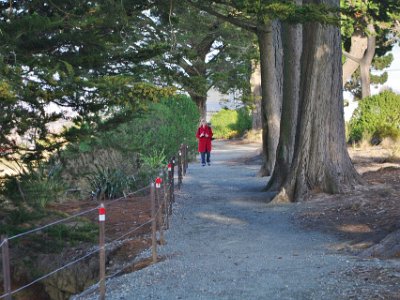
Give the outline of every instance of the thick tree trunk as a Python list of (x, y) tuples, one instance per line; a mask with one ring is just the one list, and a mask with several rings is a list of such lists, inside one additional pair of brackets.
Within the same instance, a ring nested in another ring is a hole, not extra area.
[(259, 176), (266, 176), (271, 175), (275, 164), (276, 156), (276, 151), (279, 139), (280, 122), (282, 99), (282, 76), (283, 72), (282, 61), (283, 58), (281, 36), (281, 27), (279, 21), (272, 21), (270, 26), (266, 25), (258, 29), (257, 33), (260, 52), (261, 84), (262, 103), (261, 107), (262, 123), (263, 151), (264, 163), (259, 172)]
[[(339, 28), (329, 25), (323, 25), (314, 23), (304, 25), (300, 102), (293, 161), (289, 174), (278, 195), (274, 198), (274, 202), (300, 201), (305, 199), (311, 191), (331, 193), (338, 193), (346, 191), (361, 182), (360, 178), (352, 164), (346, 148), (344, 126), (342, 83), (341, 45)], [(325, 3), (335, 7), (339, 6), (339, 0), (312, 0), (311, 3)]]
[(352, 58), (347, 58), (343, 66), (343, 86), (349, 79), (350, 81), (351, 76), (358, 68), (367, 48), (367, 43), (368, 39), (365, 35), (358, 31), (356, 31), (351, 38), (351, 45), (350, 49), (349, 54)]
[(297, 124), (299, 101), (300, 93), (301, 63), (300, 65), (302, 50), (302, 25), (294, 25), (284, 24), (282, 27), (282, 37), (284, 53), (283, 71), (284, 75), (283, 88), (283, 97), (281, 121), (279, 141), (275, 167), (272, 176), (267, 185), (267, 190), (274, 192), (280, 188), (288, 176), (292, 162), (294, 150), (295, 138)]
[(376, 36), (374, 26), (373, 24), (369, 24), (367, 27), (370, 35), (368, 37), (367, 49), (363, 58), (361, 61), (360, 66), (360, 72), (362, 92), (362, 99), (363, 99), (370, 96), (371, 95), (370, 86), (371, 82), (370, 75), (370, 70), (375, 53), (376, 43)]
[(207, 105), (206, 107), (207, 96), (200, 96), (197, 94), (193, 94), (189, 93), (192, 99), (196, 104), (198, 108), (200, 115), (200, 117), (206, 119), (207, 113)]
[(256, 130), (260, 130), (262, 128), (261, 111), (261, 75), (260, 66), (259, 62), (253, 61), (252, 64), (252, 72), (250, 80), (251, 92), (252, 96), (254, 100), (254, 105), (252, 111), (252, 129)]

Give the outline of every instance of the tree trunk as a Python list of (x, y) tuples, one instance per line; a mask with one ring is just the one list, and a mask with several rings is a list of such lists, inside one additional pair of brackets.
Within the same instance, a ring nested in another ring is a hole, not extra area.
[(252, 72), (250, 80), (251, 92), (251, 94), (254, 100), (254, 106), (252, 110), (252, 129), (256, 130), (260, 130), (262, 128), (261, 111), (261, 77), (260, 66), (259, 62), (253, 61), (252, 64)]
[(280, 35), (281, 27), (279, 21), (272, 21), (270, 25), (266, 25), (257, 29), (257, 34), (260, 51), (261, 85), (262, 103), (261, 107), (262, 123), (263, 151), (264, 163), (259, 172), (259, 176), (267, 176), (271, 175), (275, 164), (276, 155), (276, 151), (279, 139), (279, 134), (282, 98), (282, 77), (283, 71), (282, 62), (283, 56), (282, 51), (282, 43)]
[[(331, 193), (345, 192), (362, 181), (353, 166), (348, 154), (345, 141), (343, 104), (342, 81), (341, 45), (339, 28), (329, 25), (323, 25), (316, 23), (309, 23), (304, 25), (302, 66), (301, 75), (300, 103), (296, 134), (296, 139), (292, 163), (289, 174), (278, 195), (274, 198), (274, 202), (300, 201), (305, 199), (311, 191)], [(338, 0), (311, 0), (303, 2), (310, 2), (318, 4), (323, 3), (336, 7), (340, 6)]]
[(367, 48), (367, 43), (368, 39), (365, 35), (358, 31), (355, 31), (351, 38), (351, 45), (349, 53), (351, 57), (356, 58), (356, 60), (348, 57), (343, 65), (343, 86), (349, 79), (350, 81), (351, 76), (358, 68)]
[(200, 96), (197, 94), (195, 94), (189, 93), (192, 99), (196, 104), (198, 108), (200, 115), (200, 116), (202, 119), (206, 119), (207, 113), (207, 105), (206, 107), (207, 96)]
[(283, 97), (281, 121), (279, 141), (275, 167), (272, 176), (267, 185), (267, 190), (273, 192), (277, 191), (281, 187), (288, 175), (292, 163), (294, 148), (297, 123), (300, 92), (300, 83), (301, 65), (300, 65), (302, 50), (302, 25), (297, 25), (283, 24), (282, 29), (282, 38), (284, 53), (283, 74), (284, 78), (283, 85)]
[(376, 35), (375, 31), (374, 26), (372, 23), (367, 26), (369, 33), (367, 47), (367, 49), (363, 58), (361, 61), (360, 66), (361, 85), (362, 89), (362, 99), (363, 99), (370, 96), (371, 95), (370, 86), (371, 81), (370, 76), (370, 70), (375, 53), (376, 43)]

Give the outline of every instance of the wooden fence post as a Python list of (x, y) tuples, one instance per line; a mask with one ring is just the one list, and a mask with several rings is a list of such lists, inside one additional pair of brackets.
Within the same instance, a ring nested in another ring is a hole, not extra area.
[(166, 230), (169, 229), (169, 195), (168, 186), (170, 182), (169, 177), (169, 172), (170, 174), (169, 168), (170, 170), (170, 164), (168, 164), (168, 170), (166, 173), (164, 169), (163, 177), (164, 183), (163, 187), (164, 197), (163, 199), (164, 203), (164, 216), (165, 228)]
[(2, 252), (2, 256), (3, 274), (4, 292), (5, 296), (4, 299), (8, 300), (12, 300), (11, 293), (11, 286), (10, 267), (9, 246), (7, 236), (3, 235), (1, 236)]
[(185, 168), (187, 171), (188, 167), (188, 163), (189, 157), (188, 151), (189, 152), (188, 150), (189, 148), (187, 144), (185, 144), (185, 152), (186, 154), (185, 159), (186, 157), (185, 164)]
[(105, 209), (103, 201), (100, 205), (99, 210), (99, 245), (100, 253), (99, 251), (100, 269), (100, 275), (99, 273), (100, 279), (99, 286), (100, 294), (99, 299), (104, 300), (105, 300), (105, 294), (106, 290), (105, 283), (105, 233)]
[(178, 154), (178, 189), (180, 190), (182, 182), (182, 150), (181, 152), (182, 147), (181, 147)]
[(176, 163), (175, 158), (174, 156), (172, 159), (172, 165), (171, 182), (171, 202), (175, 202), (175, 192), (174, 194), (175, 186), (175, 161)]
[(186, 174), (186, 162), (187, 158), (186, 145), (184, 144), (181, 145), (181, 150), (183, 154), (183, 159), (182, 163), (183, 169), (182, 167), (183, 171), (183, 176), (187, 175)]
[(165, 244), (164, 234), (163, 221), (163, 202), (161, 199), (161, 188), (162, 180), (159, 176), (156, 180), (156, 187), (155, 191), (156, 199), (156, 215), (158, 226), (159, 236), (159, 240), (161, 245)]
[(155, 202), (155, 189), (154, 184), (155, 183), (151, 182), (150, 187), (151, 208), (151, 216), (152, 220), (151, 224), (152, 232), (152, 255), (153, 263), (156, 263), (157, 261), (157, 249), (156, 230), (156, 221)]

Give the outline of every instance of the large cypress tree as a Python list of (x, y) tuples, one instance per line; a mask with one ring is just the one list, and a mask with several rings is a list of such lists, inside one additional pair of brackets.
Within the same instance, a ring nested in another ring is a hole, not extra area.
[[(105, 0), (93, 1), (32, 1), (0, 2), (0, 90), (1, 120), (0, 146), (22, 151), (29, 159), (38, 158), (43, 150), (49, 150), (58, 146), (50, 136), (47, 124), (60, 118), (67, 113), (78, 123), (98, 124), (100, 119), (111, 118), (115, 116), (129, 118), (129, 112), (139, 109), (145, 100), (155, 97), (159, 89), (155, 89), (149, 84), (142, 84), (147, 79), (145, 75), (151, 73), (151, 59), (166, 49), (166, 45), (153, 29), (154, 20), (148, 17), (145, 10), (152, 4), (147, 1), (131, 1), (126, 3)], [(12, 140), (16, 132), (21, 136), (32, 134), (35, 140), (34, 149), (27, 149), (23, 143), (14, 144)], [(55, 113), (48, 110), (51, 106), (57, 108)]]
[[(210, 5), (201, 7), (205, 10), (220, 16), (225, 20), (250, 29), (262, 30), (265, 21), (279, 19), (287, 23), (299, 22), (304, 23), (303, 36), (302, 41), (298, 41), (294, 38), (295, 32), (288, 33), (285, 43), (286, 55), (290, 55), (293, 48), (301, 42), (302, 48), (301, 64), (298, 60), (292, 60), (287, 57), (283, 59), (285, 75), (278, 79), (284, 80), (283, 85), (289, 88), (290, 92), (283, 99), (285, 107), (291, 107), (291, 112), (281, 120), (281, 125), (289, 135), (280, 134), (280, 144), (288, 144), (294, 150), (281, 161), (282, 167), (286, 170), (284, 176), (273, 176), (270, 183), (272, 189), (279, 192), (276, 201), (299, 201), (305, 198), (309, 192), (315, 190), (332, 193), (342, 192), (359, 183), (360, 179), (353, 166), (348, 155), (344, 137), (341, 55), (341, 42), (338, 24), (339, 0), (310, 0), (296, 6), (294, 2), (286, 2), (268, 1), (261, 3), (257, 1), (223, 1), (224, 5), (229, 4), (239, 10), (227, 15), (217, 14)], [(256, 12), (264, 15), (257, 27), (233, 17), (235, 16), (246, 16), (246, 12)], [(299, 79), (292, 80), (297, 86), (291, 87), (290, 78), (287, 72), (291, 69), (300, 69)], [(260, 60), (271, 54), (266, 49), (275, 50), (260, 45)], [(260, 67), (271, 68), (281, 67), (270, 63)], [(263, 96), (264, 105), (271, 100)], [(262, 85), (263, 90), (269, 85)], [(269, 119), (274, 117), (268, 114)], [(293, 116), (294, 120), (288, 117)]]
[(190, 6), (186, 7), (169, 2), (157, 6), (156, 12), (160, 21), (159, 28), (163, 27), (169, 36), (170, 48), (156, 63), (160, 67), (164, 66), (163, 74), (168, 82), (177, 86), (189, 94), (198, 107), (201, 115), (205, 118), (206, 108), (207, 92), (213, 87), (224, 93), (234, 90), (245, 94), (249, 91), (250, 60), (256, 51), (251, 43), (253, 36), (247, 32), (222, 21), (217, 18)]

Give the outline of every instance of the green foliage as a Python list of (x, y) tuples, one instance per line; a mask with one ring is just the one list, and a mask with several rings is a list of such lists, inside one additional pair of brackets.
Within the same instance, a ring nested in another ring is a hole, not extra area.
[(361, 100), (358, 107), (353, 114), (349, 124), (349, 140), (358, 142), (367, 135), (370, 135), (373, 143), (379, 142), (386, 137), (396, 138), (400, 137), (400, 95), (394, 93), (390, 91), (384, 91), (383, 93)]
[(165, 155), (163, 150), (159, 152), (155, 150), (151, 153), (142, 155), (141, 158), (143, 167), (146, 167), (152, 170), (160, 169), (161, 167), (167, 163), (167, 159)]
[[(21, 150), (16, 157), (30, 161), (36, 161), (46, 157), (44, 151), (59, 147), (56, 140), (52, 137), (46, 124), (61, 119), (73, 111), (78, 128), (84, 123), (91, 124), (90, 130), (100, 130), (96, 124), (105, 117), (112, 119), (114, 125), (124, 118), (113, 118), (120, 111), (137, 111), (142, 109), (148, 101), (154, 101), (161, 96), (170, 95), (173, 89), (153, 86), (155, 74), (154, 65), (146, 63), (170, 48), (166, 43), (164, 38), (165, 32), (160, 30), (155, 33), (156, 18), (149, 18), (144, 11), (151, 9), (155, 4), (147, 1), (116, 2), (111, 5), (109, 1), (99, 0), (87, 2), (73, 0), (67, 1), (58, 0), (47, 2), (35, 1), (0, 2), (0, 13), (2, 20), (0, 24), (0, 117), (0, 146), (12, 147), (10, 133), (16, 130), (21, 137), (35, 132), (34, 137), (36, 148), (28, 150), (22, 142), (14, 150)], [(49, 113), (47, 109), (48, 105), (59, 108), (58, 113)], [(67, 141), (73, 141), (74, 136), (68, 134)]]
[(92, 173), (87, 176), (87, 181), (88, 181), (92, 191), (94, 191), (98, 197), (102, 197), (104, 195), (107, 199), (111, 199), (123, 196), (124, 193), (128, 188), (130, 184), (130, 176), (124, 172), (124, 169), (118, 169), (110, 168), (109, 166), (95, 165), (96, 170)]
[(26, 205), (41, 209), (45, 207), (47, 203), (57, 200), (65, 191), (65, 187), (60, 176), (61, 171), (61, 167), (59, 164), (53, 165), (43, 163), (39, 163), (37, 166), (29, 165), (27, 169), (23, 169), (19, 175), (20, 176), (9, 176), (4, 179), (2, 187), (2, 193), (15, 204), (19, 206)]
[(50, 252), (60, 250), (68, 244), (75, 245), (80, 242), (89, 242), (93, 243), (97, 241), (98, 235), (98, 227), (97, 225), (86, 220), (82, 220), (72, 225), (68, 224), (58, 224), (50, 227), (46, 229), (45, 233), (48, 239), (52, 240), (51, 247), (45, 245), (44, 249), (46, 249)]
[[(372, 67), (377, 70), (382, 70), (390, 66), (394, 57), (390, 54), (386, 55), (390, 50), (399, 36), (399, 32), (396, 28), (400, 15), (400, 8), (399, 1), (386, 1), (374, 0), (370, 1), (360, 0), (340, 0), (341, 12), (341, 31), (343, 39), (343, 47), (347, 52), (352, 48), (351, 41), (352, 36), (368, 37), (372, 35), (376, 36), (376, 45), (374, 58), (372, 63)], [(354, 94), (356, 98), (361, 98), (360, 86), (361, 82), (359, 72), (352, 75), (350, 82), (346, 83), (345, 89)], [(371, 84), (383, 84), (387, 79), (387, 73), (384, 73), (380, 76), (371, 76)], [(371, 32), (371, 26), (373, 26), (375, 32)]]
[[(29, 235), (24, 238), (25, 240), (23, 244), (19, 244), (22, 248), (24, 243), (29, 244), (29, 251), (45, 253), (54, 253), (62, 251), (66, 246), (75, 246), (80, 243), (95, 243), (98, 238), (98, 225), (82, 218), (79, 218), (76, 222), (69, 224), (57, 224), (47, 228), (35, 235)], [(0, 232), (12, 236), (26, 231), (32, 228), (22, 228), (15, 225), (11, 226), (7, 224), (0, 226)], [(21, 241), (17, 241), (16, 244), (21, 243)], [(28, 221), (32, 221), (31, 217)]]
[[(26, 224), (38, 220), (47, 216), (47, 214), (44, 210), (38, 209), (28, 209), (25, 207), (19, 207), (7, 212), (6, 216), (4, 219), (4, 223), (0, 225), (0, 234), (6, 234), (9, 236), (11, 236), (22, 233), (26, 231), (31, 229), (31, 226), (27, 227)], [(20, 226), (21, 224), (25, 224), (25, 226)]]
[(221, 138), (228, 139), (242, 136), (247, 130), (251, 129), (251, 118), (249, 113), (246, 108), (242, 108), (237, 110), (231, 110), (225, 109), (220, 111), (216, 114), (212, 116), (211, 121), (213, 132), (215, 138)]
[(195, 133), (199, 116), (196, 106), (192, 100), (185, 96), (177, 96), (163, 99), (148, 106), (148, 110), (140, 114), (135, 114), (132, 119), (112, 129), (104, 131), (89, 139), (84, 138), (78, 142), (71, 144), (58, 155), (64, 166), (63, 176), (71, 185), (84, 191), (83, 195), (88, 195), (91, 190), (99, 196), (103, 194), (108, 198), (122, 196), (124, 191), (133, 191), (148, 184), (153, 176), (157, 175), (161, 166), (166, 164), (167, 160), (176, 154), (181, 143), (187, 143), (192, 151), (196, 146)]
[(185, 96), (177, 96), (163, 99), (159, 103), (151, 104), (147, 112), (118, 127), (114, 130), (102, 134), (99, 138), (99, 142), (102, 146), (109, 147), (116, 147), (121, 151), (133, 153), (140, 153), (146, 155), (149, 153), (163, 153), (166, 157), (170, 157), (174, 155), (179, 147), (180, 143), (186, 142), (189, 145), (190, 149), (194, 149), (196, 142), (194, 135), (198, 123), (199, 115), (197, 108), (193, 101), (189, 98)]
[[(168, 15), (164, 18), (161, 27), (171, 26), (171, 20), (175, 29), (173, 38), (174, 46), (168, 54), (168, 62), (163, 56), (158, 63), (166, 65), (164, 72), (168, 77), (169, 81), (181, 86), (198, 104), (206, 98), (207, 92), (211, 86), (224, 93), (229, 90), (240, 90), (244, 95), (246, 90), (250, 90), (249, 82), (250, 74), (250, 60), (254, 58), (259, 57), (254, 34), (246, 31), (227, 22), (223, 22), (210, 14), (206, 14), (189, 5), (174, 5), (174, 18), (171, 19)], [(170, 8), (167, 1), (165, 11), (169, 12)]]

